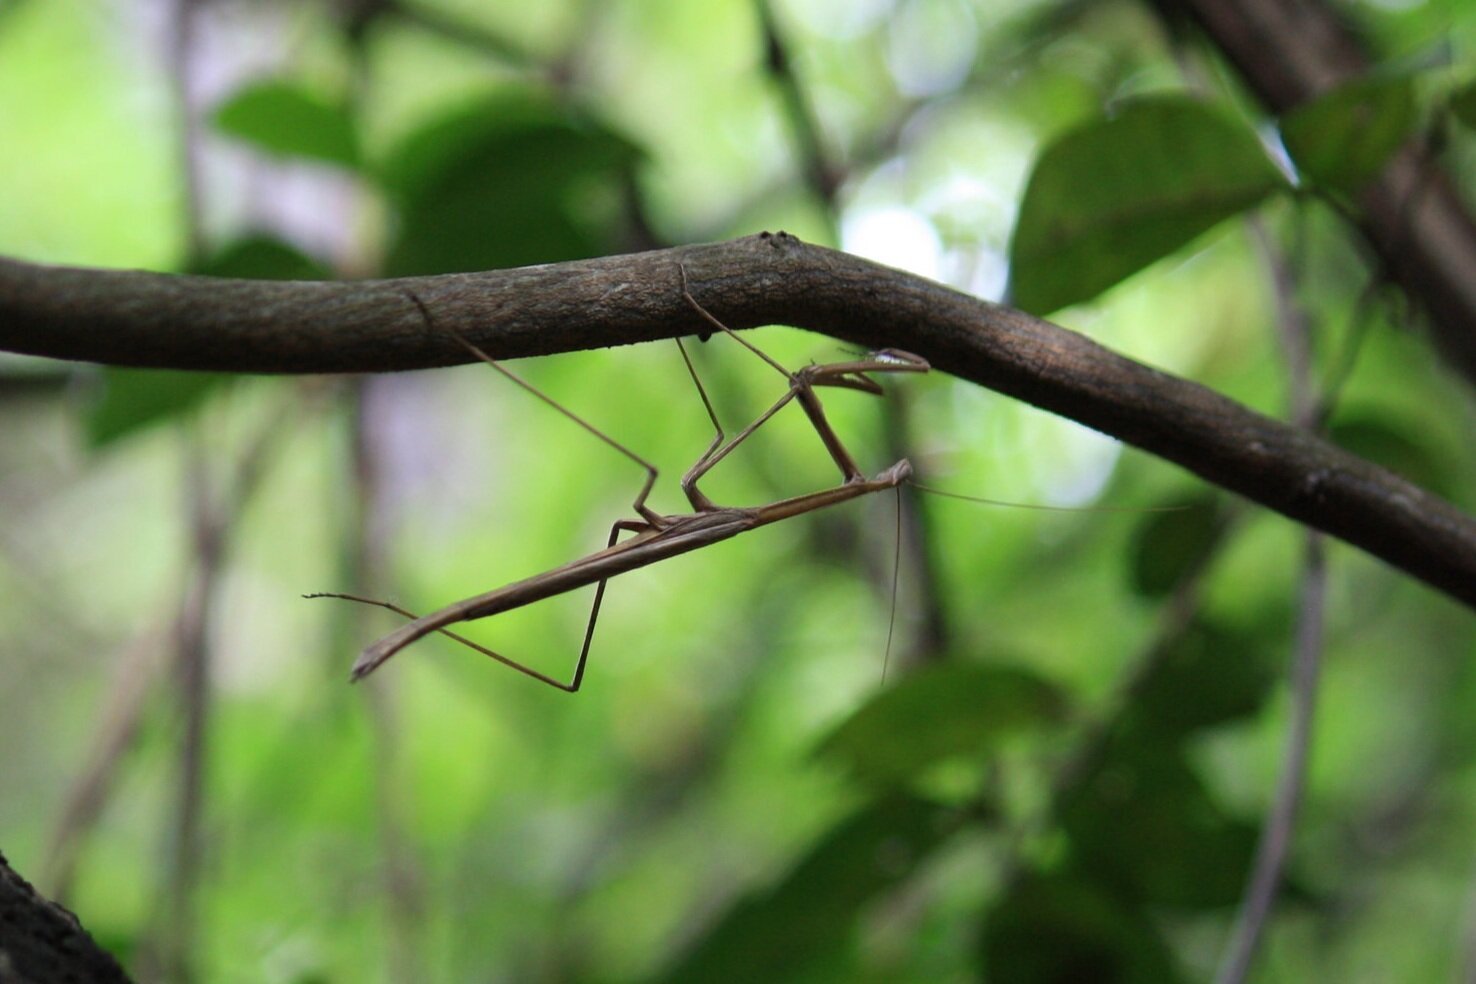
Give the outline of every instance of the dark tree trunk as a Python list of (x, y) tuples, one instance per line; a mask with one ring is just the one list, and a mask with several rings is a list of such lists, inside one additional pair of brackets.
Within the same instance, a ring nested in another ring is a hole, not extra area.
[(109, 984), (130, 980), (116, 960), (96, 943), (70, 911), (43, 897), (10, 867), (4, 856), (0, 854), (0, 984)]

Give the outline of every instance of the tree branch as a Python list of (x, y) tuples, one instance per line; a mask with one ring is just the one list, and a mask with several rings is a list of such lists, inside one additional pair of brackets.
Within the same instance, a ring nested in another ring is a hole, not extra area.
[(1476, 520), (1409, 482), (1311, 435), (1281, 424), (1195, 383), (1144, 366), (1050, 323), (857, 257), (767, 233), (722, 243), (500, 271), (362, 282), (266, 282), (40, 266), (0, 258), (0, 349), (109, 364), (260, 373), (393, 371), (460, 364), (471, 358), (449, 331), (428, 327), (405, 291), (412, 286), (445, 327), (454, 328), (496, 358), (512, 358), (648, 341), (707, 330), (681, 298), (678, 263), (697, 299), (735, 329), (774, 323), (793, 324), (870, 347), (898, 346), (922, 355), (936, 368), (1088, 425), (1168, 460), (1280, 513), (1358, 546), (1476, 609)]

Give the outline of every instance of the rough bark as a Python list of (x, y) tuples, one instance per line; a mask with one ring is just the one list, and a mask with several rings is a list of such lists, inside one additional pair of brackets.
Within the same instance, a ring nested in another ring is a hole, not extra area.
[[(1476, 224), (1456, 189), (1421, 138), (1403, 149), (1360, 197), (1360, 230), (1392, 278), (1428, 312), (1433, 334), (1450, 363), (1476, 383)], [(1353, 32), (1321, 0), (1157, 0), (1165, 6), (1184, 10), (1200, 25), (1270, 112), (1280, 114), (1368, 71), (1373, 62)]]
[[(499, 359), (639, 342), (710, 330), (681, 299), (680, 268), (697, 299), (735, 329), (773, 323), (796, 325), (873, 348), (898, 347), (923, 355), (936, 368), (1086, 424), (1168, 460), (1278, 512), (1365, 549), (1468, 605), (1476, 608), (1476, 522), (1436, 496), (1324, 441), (1270, 419), (1195, 383), (1144, 366), (1048, 322), (853, 256), (803, 243), (781, 232), (719, 243), (503, 271), (362, 282), (266, 282), (47, 267), (0, 259), (0, 349), (124, 365), (253, 372), (355, 372), (415, 369), (463, 363), (470, 358), (444, 327), (453, 327)], [(434, 311), (441, 329), (427, 325), (409, 296), (411, 290)]]
[(0, 854), (0, 984), (125, 984), (130, 980), (113, 957), (99, 947), (71, 912), (43, 897), (11, 868)]

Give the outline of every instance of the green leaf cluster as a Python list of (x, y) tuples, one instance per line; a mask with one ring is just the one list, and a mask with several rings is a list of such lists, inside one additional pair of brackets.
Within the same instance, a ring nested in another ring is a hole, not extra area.
[[(1182, 249), (1228, 219), (1248, 213), (1293, 185), (1254, 130), (1219, 107), (1177, 95), (1136, 98), (1109, 114), (1086, 121), (1051, 141), (1039, 154), (1030, 175), (1011, 242), (1011, 300), (1020, 307), (1041, 315), (1089, 300), (1155, 262)], [(1278, 121), (1279, 136), (1305, 189), (1351, 197), (1377, 176), (1415, 132), (1420, 120), (1415, 76), (1400, 74), (1354, 79), (1289, 112)], [(1452, 99), (1452, 111), (1459, 117), (1462, 98)]]

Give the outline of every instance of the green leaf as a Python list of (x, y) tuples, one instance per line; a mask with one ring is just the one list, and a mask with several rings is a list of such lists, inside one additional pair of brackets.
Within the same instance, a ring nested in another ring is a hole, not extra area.
[(165, 370), (108, 367), (103, 369), (101, 394), (85, 418), (85, 431), (88, 442), (96, 450), (149, 425), (192, 412), (216, 390), (232, 378), (227, 374)]
[(1011, 302), (1039, 316), (1087, 300), (1188, 243), (1222, 221), (1251, 208), (1287, 184), (1252, 131), (1216, 109), (1181, 97), (1160, 97), (1132, 102), (1113, 117), (1094, 120), (1060, 137), (1043, 150), (1028, 181), (1011, 244)]
[(879, 785), (902, 785), (937, 762), (956, 757), (981, 758), (993, 752), (1006, 737), (1052, 725), (1063, 718), (1067, 700), (1056, 687), (1025, 670), (969, 663), (950, 663), (925, 670), (880, 693), (843, 722), (820, 743), (815, 752), (864, 781)]
[(1258, 838), (1256, 826), (1225, 814), (1214, 802), (1173, 741), (1156, 728), (1132, 720), (1117, 728), (1096, 767), (1064, 800), (1058, 817), (1069, 840), (1073, 867), (1120, 899), (1146, 904), (1205, 909), (1233, 905), (1240, 897)]
[(239, 89), (214, 111), (213, 123), (222, 132), (249, 142), (271, 154), (286, 157), (301, 157), (356, 168), (360, 161), (359, 143), (355, 124), (349, 110), (299, 82), (285, 79), (258, 81)]
[(1149, 514), (1138, 524), (1129, 553), (1131, 583), (1136, 592), (1150, 598), (1160, 597), (1172, 591), (1186, 575), (1209, 555), (1218, 541), (1222, 526), (1218, 499), (1212, 492), (1202, 492), (1185, 501), (1180, 499), (1164, 503), (1185, 507), (1172, 511)]
[(1361, 78), (1340, 86), (1282, 116), (1280, 127), (1284, 145), (1304, 177), (1314, 184), (1347, 194), (1356, 192), (1383, 169), (1390, 157), (1403, 145), (1420, 123), (1413, 78), (1405, 74)]
[(275, 237), (263, 234), (251, 234), (228, 243), (194, 267), (189, 272), (211, 276), (248, 279), (287, 280), (323, 280), (332, 278), (332, 271), (324, 264)]
[(1452, 117), (1468, 129), (1476, 131), (1476, 78), (1455, 89), (1450, 95), (1447, 104)]
[(1184, 979), (1164, 938), (1144, 911), (1112, 897), (1089, 879), (1067, 874), (1025, 876), (986, 917), (979, 942), (983, 967), (988, 980), (1024, 984), (1062, 984), (1066, 982), (1111, 982), (1115, 984), (1171, 984)]
[(1278, 637), (1274, 645), (1247, 633), (1237, 632), (1197, 620), (1171, 643), (1169, 650), (1158, 652), (1156, 672), (1140, 684), (1130, 713), (1146, 727), (1158, 733), (1162, 742), (1171, 744), (1196, 731), (1251, 716), (1260, 710), (1268, 693), (1280, 677), (1276, 663), (1269, 655), (1284, 646), (1284, 637)]
[(1334, 423), (1330, 428), (1330, 437), (1334, 443), (1348, 451), (1398, 473), (1425, 488), (1448, 498), (1453, 495), (1455, 483), (1443, 458), (1419, 434), (1417, 425), (1382, 414), (1363, 413)]
[(739, 982), (803, 979), (807, 973), (842, 962), (862, 908), (878, 896), (906, 880), (929, 855), (959, 827), (959, 815), (924, 800), (896, 796), (880, 800), (834, 827), (775, 887), (740, 900), (660, 979), (668, 981)]
[(399, 225), (385, 265), (388, 275), (411, 275), (500, 268), (586, 257), (603, 252), (614, 243), (630, 173), (641, 153), (634, 145), (592, 119), (553, 104), (533, 93), (485, 98), (434, 121), (408, 137), (384, 162), (377, 177), (399, 211)]

